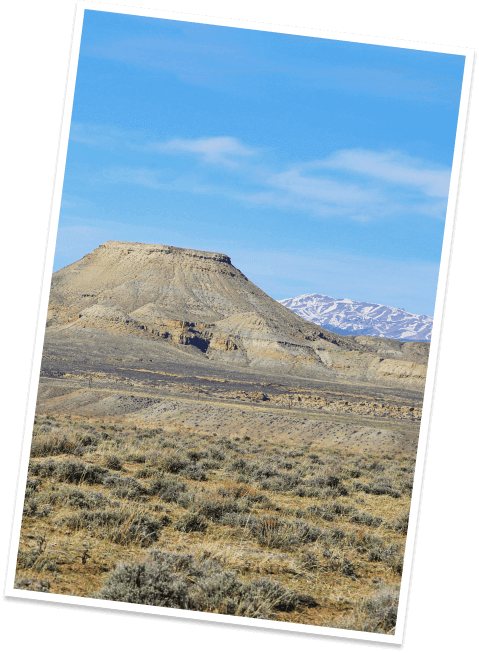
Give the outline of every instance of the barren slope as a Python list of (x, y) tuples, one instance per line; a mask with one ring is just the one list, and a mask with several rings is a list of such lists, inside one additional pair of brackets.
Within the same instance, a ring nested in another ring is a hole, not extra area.
[(52, 280), (45, 347), (46, 356), (78, 362), (93, 356), (96, 360), (117, 361), (141, 352), (136, 358), (146, 360), (154, 366), (165, 359), (177, 361), (183, 367), (196, 360), (213, 369), (219, 367), (247, 368), (253, 372), (286, 375), (314, 379), (347, 380), (422, 390), (425, 378), (428, 350), (427, 343), (405, 343), (379, 338), (339, 336), (308, 322), (274, 300), (251, 282), (234, 266), (227, 255), (166, 246), (109, 241), (80, 260), (55, 273)]

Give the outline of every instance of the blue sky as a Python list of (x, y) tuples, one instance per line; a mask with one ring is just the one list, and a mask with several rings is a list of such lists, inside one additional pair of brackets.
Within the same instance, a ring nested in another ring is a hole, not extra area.
[(248, 278), (276, 299), (312, 292), (397, 306), (415, 313), (433, 315), (464, 64), (461, 56), (86, 10), (84, 20), (54, 267), (54, 271), (80, 258), (108, 239), (166, 244), (227, 253)]

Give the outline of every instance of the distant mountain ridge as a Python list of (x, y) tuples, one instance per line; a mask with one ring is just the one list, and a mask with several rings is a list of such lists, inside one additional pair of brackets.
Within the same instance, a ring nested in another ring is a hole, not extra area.
[(395, 308), (379, 304), (355, 301), (348, 299), (336, 299), (324, 295), (313, 293), (285, 299), (279, 301), (282, 305), (290, 309), (301, 317), (331, 331), (344, 335), (362, 335), (387, 338), (408, 341), (430, 341), (433, 323), (433, 318), (426, 315), (416, 315), (399, 308)]

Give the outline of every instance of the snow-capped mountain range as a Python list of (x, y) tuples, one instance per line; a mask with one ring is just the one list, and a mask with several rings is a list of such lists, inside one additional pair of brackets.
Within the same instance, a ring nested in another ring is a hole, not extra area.
[(281, 300), (279, 302), (307, 320), (322, 326), (326, 329), (344, 335), (363, 335), (410, 341), (430, 341), (433, 323), (433, 318), (426, 315), (416, 315), (407, 312), (403, 309), (372, 303), (355, 301), (348, 299), (335, 299), (328, 296), (313, 293)]

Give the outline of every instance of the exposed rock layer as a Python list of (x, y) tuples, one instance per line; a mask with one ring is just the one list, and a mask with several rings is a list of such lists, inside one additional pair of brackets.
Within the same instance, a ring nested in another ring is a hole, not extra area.
[[(186, 354), (201, 358), (205, 364), (234, 366), (262, 372), (316, 379), (354, 380), (386, 386), (396, 385), (420, 390), (424, 385), (429, 347), (427, 343), (394, 341), (382, 338), (339, 336), (303, 319), (271, 298), (246, 278), (243, 273), (232, 265), (229, 257), (222, 254), (155, 245), (109, 241), (80, 260), (55, 273), (52, 279), (46, 340), (49, 351), (73, 342), (85, 342), (85, 334), (92, 336), (87, 340), (106, 342), (102, 335), (110, 333), (114, 342), (134, 347), (136, 342), (151, 343), (149, 353), (152, 363), (163, 350), (160, 343), (182, 360)], [(113, 345), (105, 345), (101, 351), (104, 358), (113, 357)]]

